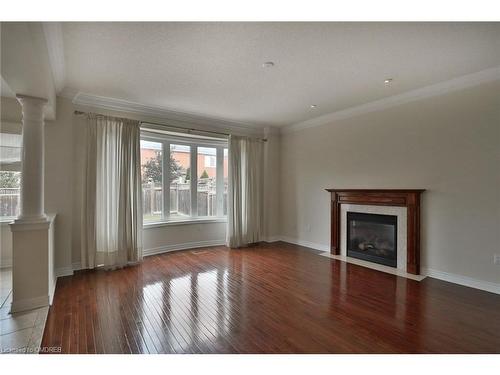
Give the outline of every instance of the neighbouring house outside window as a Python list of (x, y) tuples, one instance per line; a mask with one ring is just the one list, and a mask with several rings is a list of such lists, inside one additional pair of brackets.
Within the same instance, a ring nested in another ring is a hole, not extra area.
[(227, 140), (215, 138), (195, 138), (183, 135), (160, 134), (144, 130), (141, 133), (141, 167), (143, 202), (143, 219), (145, 225), (154, 223), (167, 222), (190, 221), (223, 218), (227, 215), (227, 195), (228, 165)]

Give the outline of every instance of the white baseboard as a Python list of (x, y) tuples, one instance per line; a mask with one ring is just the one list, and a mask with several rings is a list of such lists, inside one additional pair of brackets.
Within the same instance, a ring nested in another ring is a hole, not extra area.
[(173, 251), (190, 249), (204, 247), (225, 245), (225, 240), (208, 240), (204, 241), (191, 242), (178, 244), (169, 245), (147, 249), (143, 250), (143, 256), (149, 256), (168, 252)]
[(286, 242), (313, 249), (314, 250), (326, 251), (330, 251), (330, 246), (328, 245), (306, 241), (286, 236), (281, 236), (279, 237), (281, 241)]
[[(421, 274), (430, 277), (453, 283), (465, 286), (490, 292), (500, 294), (500, 284), (476, 279), (456, 274), (449, 273), (429, 268), (421, 268)], [(317, 250), (326, 251), (330, 251), (330, 246), (296, 239), (291, 237), (283, 236), (277, 236), (278, 240), (306, 247)]]
[(269, 243), (271, 243), (281, 241), (281, 237), (279, 236), (271, 236), (264, 238), (263, 241)]
[(82, 269), (82, 267), (81, 262), (74, 262), (73, 261), (72, 266), (73, 271), (77, 271)]
[(433, 269), (427, 268), (422, 268), (421, 270), (426, 276), (457, 284), (490, 292), (500, 294), (500, 284), (481, 280), (460, 275), (441, 271)]
[(73, 262), (71, 266), (60, 267), (55, 269), (55, 273), (56, 277), (57, 278), (65, 276), (71, 276), (75, 273), (74, 272), (82, 269), (81, 262)]
[(63, 267), (60, 267), (55, 269), (55, 274), (56, 278), (62, 277), (65, 276), (69, 276), (73, 275), (73, 271), (74, 271), (72, 266), (67, 266)]
[(33, 298), (25, 299), (12, 302), (11, 307), (11, 313), (21, 312), (47, 306), (49, 305), (49, 296), (47, 295), (45, 296), (41, 296)]

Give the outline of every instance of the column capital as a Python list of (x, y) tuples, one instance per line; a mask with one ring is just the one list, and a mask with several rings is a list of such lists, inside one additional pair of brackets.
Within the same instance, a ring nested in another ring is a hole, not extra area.
[(47, 99), (19, 94), (15, 96), (20, 103), (22, 107), (23, 121), (23, 126), (27, 121), (33, 124), (38, 123), (43, 126), (44, 120), (44, 106), (48, 103)]
[(28, 104), (41, 106), (45, 106), (48, 102), (48, 100), (44, 98), (37, 97), (26, 95), (20, 94), (16, 94), (16, 99), (23, 105)]

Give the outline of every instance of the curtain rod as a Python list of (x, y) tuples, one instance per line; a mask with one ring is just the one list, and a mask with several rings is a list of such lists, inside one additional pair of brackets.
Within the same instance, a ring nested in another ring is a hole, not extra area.
[[(193, 128), (188, 128), (160, 123), (151, 122), (147, 121), (139, 121), (141, 125), (142, 124), (148, 124), (161, 126), (178, 129), (181, 129), (188, 132), (198, 132), (214, 134), (228, 136), (231, 134), (227, 133), (220, 132), (205, 130), (201, 130)], [(76, 115), (83, 115), (88, 113), (80, 111), (79, 111), (75, 110), (74, 113)], [(266, 138), (257, 138), (264, 142), (268, 142)]]

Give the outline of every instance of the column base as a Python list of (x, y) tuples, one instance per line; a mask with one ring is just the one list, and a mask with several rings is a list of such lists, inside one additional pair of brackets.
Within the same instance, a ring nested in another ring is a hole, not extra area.
[(43, 296), (13, 301), (11, 304), (11, 308), (9, 312), (14, 313), (31, 310), (42, 307), (49, 306), (49, 295)]
[(12, 232), (13, 246), (12, 289), (12, 295), (11, 312), (19, 312), (49, 305), (50, 295), (53, 290), (55, 285), (54, 268), (53, 240), (54, 230), (54, 217), (31, 218), (28, 220), (21, 218), (10, 224), (10, 228)]

